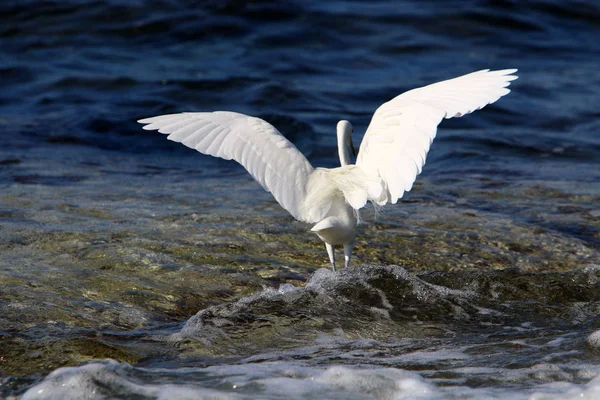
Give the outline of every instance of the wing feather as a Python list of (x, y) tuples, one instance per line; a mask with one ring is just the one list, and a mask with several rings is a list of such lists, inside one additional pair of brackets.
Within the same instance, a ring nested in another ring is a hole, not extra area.
[(298, 220), (317, 223), (328, 209), (326, 205), (320, 207), (307, 207), (304, 203), (307, 194), (309, 177), (315, 170), (301, 152), (275, 128), (264, 120), (232, 112), (217, 112), (210, 113), (206, 112), (173, 114), (154, 117), (139, 120), (145, 130), (157, 130), (161, 133), (169, 135), (168, 139), (181, 143), (202, 153), (229, 160), (233, 159), (241, 164), (266, 191), (271, 192), (280, 205)]
[(368, 174), (379, 177), (384, 183), (387, 190), (387, 201), (395, 204), (402, 195), (411, 189), (416, 177), (421, 171), (431, 144), (435, 137), (438, 125), (445, 118), (461, 117), (494, 102), (511, 91), (506, 87), (518, 77), (514, 75), (516, 68), (495, 71), (483, 70), (408, 91), (381, 105), (375, 112), (362, 142), (356, 164)]

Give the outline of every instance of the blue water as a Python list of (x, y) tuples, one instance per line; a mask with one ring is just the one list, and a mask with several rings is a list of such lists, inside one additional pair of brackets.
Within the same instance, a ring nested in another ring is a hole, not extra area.
[[(500, 151), (489, 151), (491, 157), (516, 158), (521, 164), (547, 153), (550, 163), (566, 158), (598, 162), (597, 116), (600, 44), (597, 39), (598, 7), (592, 2), (441, 2), (303, 2), (275, 5), (265, 2), (89, 2), (83, 1), (51, 2), (19, 1), (2, 4), (1, 58), (4, 87), (1, 99), (4, 134), (12, 138), (8, 146), (27, 146), (50, 142), (59, 147), (64, 143), (129, 152), (167, 151), (162, 138), (142, 132), (134, 121), (139, 117), (186, 110), (233, 110), (258, 115), (278, 114), (308, 125), (322, 142), (332, 144), (334, 123), (343, 118), (351, 119), (359, 132), (363, 132), (376, 106), (405, 90), (479, 69), (519, 68), (521, 80), (514, 84), (514, 93), (487, 112), (444, 124), (448, 134), (441, 136), (430, 164), (442, 166), (449, 152), (461, 151), (452, 142), (463, 139), (468, 147), (483, 150), (498, 147)], [(477, 137), (457, 138), (451, 130), (475, 131)], [(477, 161), (475, 157), (467, 157), (466, 162)], [(565, 148), (559, 155), (552, 149)]]
[[(240, 204), (227, 198), (238, 196), (258, 211), (269, 200), (238, 165), (200, 155), (153, 132), (143, 131), (136, 120), (155, 115), (186, 111), (230, 110), (263, 117), (288, 136), (316, 166), (336, 167), (335, 126), (340, 118), (354, 123), (357, 144), (377, 106), (406, 90), (482, 69), (518, 68), (519, 79), (511, 84), (512, 93), (479, 113), (443, 122), (420, 179), (406, 207), (389, 210), (390, 223), (419, 223), (407, 216), (411, 200), (436, 206), (461, 204), (490, 217), (491, 225), (509, 219), (511, 223), (532, 225), (574, 245), (570, 254), (549, 254), (545, 264), (555, 266), (574, 257), (587, 257), (581, 269), (599, 261), (600, 171), (600, 2), (544, 0), (532, 1), (285, 1), (54, 1), (24, 0), (1, 2), (0, 17), (0, 240), (11, 241), (26, 228), (43, 233), (72, 230), (129, 232), (134, 220), (146, 218), (146, 232), (157, 228), (149, 215), (168, 216), (172, 206), (191, 214), (207, 201), (215, 215), (247, 215)], [(459, 391), (445, 391), (415, 372), (405, 373), (392, 368), (372, 375), (392, 386), (380, 398), (397, 390), (394, 382), (409, 382), (432, 398), (451, 396), (531, 395), (509, 385), (487, 383), (480, 393), (466, 378)], [(261, 371), (259, 388), (246, 395), (281, 397), (279, 377), (301, 380), (313, 374), (325, 387), (336, 373), (356, 379), (362, 372), (338, 371), (325, 362), (316, 373), (292, 364), (290, 374), (268, 367)], [(75, 217), (56, 204), (113, 211), (120, 225), (113, 225), (113, 220)], [(580, 386), (594, 378), (599, 360), (592, 357), (586, 376), (547, 378)], [(103, 373), (161, 376), (161, 372), (129, 371), (132, 367), (109, 363)], [(137, 380), (144, 390), (130, 389), (144, 398), (161, 398), (169, 392)], [(17, 260), (11, 252), (0, 264), (39, 265), (25, 250)], [(19, 394), (49, 371), (40, 369), (40, 374), (0, 393)], [(213, 364), (209, 376), (251, 376), (250, 371), (219, 371)], [(189, 383), (206, 381), (195, 376), (198, 371), (165, 381)], [(10, 319), (0, 324), (0, 339), (13, 336)], [(297, 388), (289, 397), (312, 398), (321, 386), (316, 385), (308, 395)], [(536, 270), (532, 260), (515, 259), (515, 266)], [(556, 388), (559, 397), (581, 387)], [(364, 393), (351, 385), (339, 393)], [(263, 262), (282, 263), (277, 253)], [(498, 194), (513, 196), (507, 201), (493, 199)], [(448, 348), (442, 347), (437, 354), (443, 359)], [(0, 303), (8, 303), (0, 288)], [(110, 195), (118, 196), (119, 202), (110, 203)], [(344, 398), (345, 394), (331, 393), (332, 398)], [(591, 383), (587, 394), (599, 389)], [(230, 186), (218, 178), (228, 177)]]

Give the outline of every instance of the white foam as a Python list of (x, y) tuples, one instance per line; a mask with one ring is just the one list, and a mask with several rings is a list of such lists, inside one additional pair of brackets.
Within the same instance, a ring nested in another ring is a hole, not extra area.
[[(346, 398), (368, 399), (372, 398), (383, 399), (429, 399), (438, 398), (439, 392), (432, 386), (427, 383), (418, 374), (393, 368), (352, 368), (344, 366), (331, 366), (327, 368), (319, 368), (300, 365), (287, 362), (265, 362), (258, 364), (226, 365), (206, 368), (205, 373), (218, 376), (245, 396), (255, 394), (259, 398), (278, 398), (301, 399)], [(261, 387), (261, 393), (256, 393), (256, 387)]]
[(559, 382), (546, 385), (543, 390), (537, 391), (530, 396), (527, 400), (563, 400), (600, 399), (600, 377), (597, 377), (585, 385), (576, 385), (571, 383)]
[(592, 347), (596, 349), (600, 349), (600, 330), (598, 330), (589, 335), (586, 339), (587, 343)]
[(366, 369), (361, 370), (357, 369), (352, 369), (345, 367), (338, 366), (328, 368), (317, 380), (348, 393), (358, 393), (366, 395), (371, 398), (384, 399), (428, 399), (439, 398), (439, 393), (436, 388), (425, 382), (419, 375), (405, 371), (392, 368)]
[(223, 400), (240, 399), (237, 395), (218, 391), (211, 389), (169, 384), (161, 385), (141, 384), (128, 379), (123, 375), (133, 369), (130, 365), (125, 363), (121, 364), (113, 360), (106, 360), (101, 362), (94, 362), (78, 367), (59, 368), (51, 373), (41, 382), (24, 393), (21, 400), (69, 400), (92, 399), (110, 399), (138, 397), (160, 400), (176, 399), (185, 400), (202, 399)]
[[(143, 372), (159, 373), (164, 371), (148, 369), (136, 369), (125, 363), (121, 364), (109, 359), (77, 367), (61, 368), (51, 373), (43, 381), (31, 388), (23, 395), (22, 400), (46, 399), (54, 400), (126, 398), (134, 397), (163, 400), (170, 399), (213, 399), (218, 400), (248, 398), (262, 398), (319, 399), (325, 398), (388, 399), (414, 399), (425, 400), (439, 397), (439, 392), (432, 386), (428, 384), (417, 374), (392, 368), (350, 368), (342, 366), (334, 366), (323, 369), (282, 362), (269, 362), (257, 364), (223, 365), (194, 370), (202, 373), (213, 386), (218, 381), (219, 390), (201, 386), (202, 382), (185, 385), (168, 383), (162, 384), (143, 384), (131, 376)], [(190, 373), (190, 369), (180, 370), (181, 375)]]
[(123, 399), (132, 398), (160, 400), (175, 399), (212, 399), (216, 400), (255, 399), (398, 399), (411, 399), (424, 400), (444, 398), (457, 399), (490, 399), (551, 400), (600, 399), (600, 380), (597, 367), (589, 366), (587, 376), (597, 376), (587, 384), (580, 385), (560, 380), (571, 378), (555, 365), (540, 364), (521, 370), (511, 371), (499, 368), (457, 368), (452, 371), (469, 376), (495, 374), (503, 382), (524, 383), (523, 378), (549, 381), (520, 390), (499, 387), (469, 387), (458, 384), (459, 380), (454, 384), (437, 387), (417, 373), (395, 368), (333, 365), (326, 367), (313, 366), (297, 361), (271, 361), (256, 363), (226, 364), (204, 368), (159, 369), (149, 368), (138, 368), (111, 360), (93, 362), (79, 367), (61, 368), (53, 372), (23, 395), (22, 400), (41, 399)]
[(295, 286), (289, 283), (285, 283), (287, 284), (280, 285), (280, 286), (277, 291), (280, 294), (282, 294), (295, 291), (299, 289)]

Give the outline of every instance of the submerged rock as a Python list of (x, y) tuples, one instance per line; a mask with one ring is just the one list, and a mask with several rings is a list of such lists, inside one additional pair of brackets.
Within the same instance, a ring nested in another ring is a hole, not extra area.
[[(139, 360), (137, 366), (112, 360), (94, 361), (81, 366), (58, 369), (24, 393), (23, 399), (100, 397), (153, 399), (182, 398), (357, 398), (489, 398), (494, 392), (489, 387), (503, 387), (503, 395), (512, 398), (574, 398), (582, 394), (594, 399), (600, 388), (597, 378), (582, 386), (575, 384), (588, 381), (598, 375), (597, 365), (580, 363), (581, 357), (587, 357), (584, 341), (594, 350), (599, 346), (600, 270), (594, 267), (566, 273), (523, 273), (513, 269), (488, 273), (470, 271), (413, 273), (400, 266), (363, 265), (335, 271), (318, 269), (302, 287), (286, 284), (204, 309), (192, 317), (183, 325), (160, 330), (137, 331), (137, 347), (151, 347), (154, 360)], [(519, 397), (508, 388), (527, 388), (528, 394)], [(562, 382), (558, 392), (547, 386), (554, 382)]]
[(492, 333), (504, 326), (526, 325), (539, 327), (578, 326), (583, 327), (593, 321), (599, 322), (596, 311), (600, 304), (600, 272), (596, 270), (562, 273), (534, 274), (508, 270), (489, 273), (465, 272), (435, 272), (416, 275), (399, 266), (368, 266), (364, 265), (335, 272), (325, 269), (316, 270), (304, 287), (282, 286), (279, 290), (269, 289), (231, 303), (213, 306), (201, 311), (189, 320), (180, 331), (168, 337), (168, 342), (177, 343), (179, 351), (206, 354), (245, 354), (274, 347), (287, 348), (311, 342), (324, 334), (341, 335), (347, 339), (396, 340), (402, 338), (444, 338), (460, 332)]

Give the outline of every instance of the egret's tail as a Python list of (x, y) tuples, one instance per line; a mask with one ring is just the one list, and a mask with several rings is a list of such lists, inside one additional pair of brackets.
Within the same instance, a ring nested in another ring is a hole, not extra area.
[(310, 175), (307, 194), (302, 206), (312, 214), (321, 216), (319, 220), (326, 215), (335, 199), (343, 196), (346, 203), (356, 210), (364, 207), (368, 200), (378, 205), (384, 205), (387, 201), (387, 192), (383, 182), (380, 178), (367, 175), (359, 166), (351, 165), (333, 169), (324, 169), (318, 168)]

